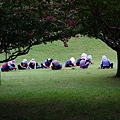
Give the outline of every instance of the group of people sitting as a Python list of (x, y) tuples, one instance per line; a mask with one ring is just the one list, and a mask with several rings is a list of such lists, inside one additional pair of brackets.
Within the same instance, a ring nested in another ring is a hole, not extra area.
[(20, 64), (18, 64), (16, 68), (15, 64), (15, 60), (12, 60), (3, 64), (1, 68), (2, 73), (3, 72), (7, 72), (13, 70), (18, 70), (16, 69), (21, 70), (34, 69), (38, 69), (43, 68), (41, 69), (46, 68), (50, 68), (50, 66), (52, 70), (61, 70), (62, 68), (62, 64), (61, 64), (56, 60), (54, 60), (50, 58), (46, 59), (43, 63), (42, 62), (39, 66), (38, 62), (35, 61), (35, 59), (31, 59), (28, 63), (27, 59), (23, 59)]
[[(51, 58), (49, 58), (47, 59), (39, 65), (38, 62), (35, 61), (35, 59), (31, 59), (28, 63), (27, 59), (23, 59), (20, 64), (18, 64), (16, 68), (15, 64), (15, 60), (12, 60), (3, 64), (1, 68), (1, 70), (2, 72), (14, 70), (18, 69), (19, 70), (35, 69), (46, 68), (51, 68), (53, 70), (61, 70), (62, 68), (62, 64), (57, 61), (59, 60), (55, 60)], [(90, 64), (93, 64), (92, 60), (92, 56), (90, 55), (85, 54), (87, 53), (82, 53), (81, 57), (77, 59), (76, 63), (74, 57), (69, 58), (71, 59), (66, 60), (64, 67), (73, 67), (78, 66), (83, 69), (84, 69), (88, 68)], [(113, 68), (113, 63), (111, 63), (109, 59), (104, 55), (103, 54), (102, 59), (100, 64), (100, 68), (102, 69), (109, 68)]]
[(79, 68), (84, 68), (82, 69), (87, 68), (88, 68), (89, 65), (94, 63), (92, 61), (92, 56), (90, 55), (85, 54), (87, 53), (83, 53), (79, 59), (78, 57), (78, 59), (75, 64), (75, 60), (74, 57), (72, 57), (68, 60), (66, 61), (65, 66), (66, 67), (79, 66), (81, 67)]
[(12, 61), (7, 62), (2, 65), (1, 70), (3, 72), (12, 70), (16, 70), (17, 69), (15, 65), (15, 60), (10, 60)]

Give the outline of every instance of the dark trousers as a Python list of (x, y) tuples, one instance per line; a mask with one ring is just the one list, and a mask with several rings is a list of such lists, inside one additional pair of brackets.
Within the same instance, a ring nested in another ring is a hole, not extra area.
[(4, 66), (6, 67), (2, 68), (1, 69), (2, 72), (11, 70), (9, 68), (9, 66)]
[(110, 66), (102, 66), (101, 64), (101, 69), (112, 68), (113, 68), (113, 63), (111, 63)]

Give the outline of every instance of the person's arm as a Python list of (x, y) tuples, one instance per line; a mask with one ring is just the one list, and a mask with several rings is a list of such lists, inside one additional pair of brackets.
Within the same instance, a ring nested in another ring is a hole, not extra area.
[(36, 68), (36, 62), (33, 64), (35, 64), (34, 67), (35, 70)]
[(30, 62), (26, 63), (27, 65), (26, 69), (33, 69), (29, 66), (30, 64)]
[(20, 67), (26, 69), (26, 67), (24, 67), (21, 63), (18, 65), (22, 66)]
[(46, 65), (46, 61), (47, 62), (46, 60), (43, 64), (44, 67), (46, 68), (50, 68), (50, 67)]
[(71, 62), (69, 65), (71, 67), (75, 65)]

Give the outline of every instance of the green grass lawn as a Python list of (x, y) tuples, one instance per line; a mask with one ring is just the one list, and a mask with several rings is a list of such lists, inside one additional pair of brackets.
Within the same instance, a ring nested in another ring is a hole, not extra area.
[[(113, 77), (116, 72), (116, 63), (117, 65), (116, 57), (116, 53), (99, 40), (89, 39), (85, 37), (78, 39), (72, 38), (69, 43), (69, 47), (65, 48), (61, 42), (57, 42), (49, 43), (46, 45), (40, 45), (33, 47), (28, 55), (18, 57), (16, 60), (17, 64), (24, 58), (28, 59), (35, 58), (39, 63), (43, 62), (46, 58), (50, 57), (59, 61), (64, 65), (66, 60), (73, 56), (77, 60), (81, 55), (84, 52), (93, 56), (93, 63), (95, 64), (90, 65), (88, 69), (81, 69), (78, 67), (74, 68), (76, 69), (66, 68), (57, 71), (49, 69), (42, 69), (21, 71), (17, 70), (18, 71), (7, 72), (1, 73), (0, 98), (0, 120), (19, 120), (17, 119), (25, 120), (120, 120), (120, 80)], [(107, 70), (98, 69), (101, 59), (104, 54), (114, 63), (114, 69), (105, 69)]]

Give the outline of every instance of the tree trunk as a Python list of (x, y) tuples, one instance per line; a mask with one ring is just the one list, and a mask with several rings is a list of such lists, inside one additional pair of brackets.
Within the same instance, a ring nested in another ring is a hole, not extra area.
[(120, 78), (120, 50), (117, 50), (117, 64), (118, 62), (117, 66), (117, 70), (116, 77)]

